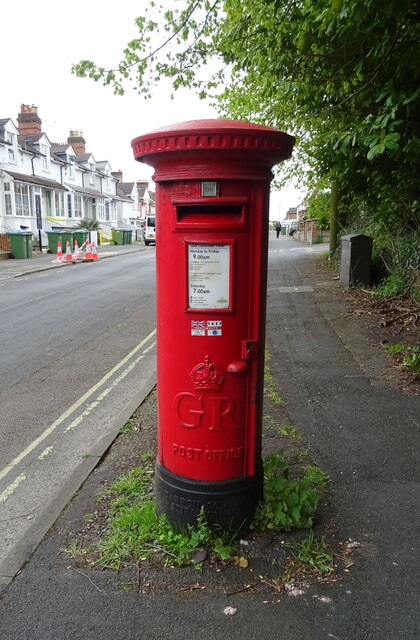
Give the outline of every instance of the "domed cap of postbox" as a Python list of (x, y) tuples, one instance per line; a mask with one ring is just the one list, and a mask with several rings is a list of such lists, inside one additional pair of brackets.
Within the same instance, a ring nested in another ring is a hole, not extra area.
[(182, 122), (157, 129), (134, 139), (131, 143), (135, 159), (155, 167), (161, 164), (162, 157), (169, 155), (173, 160), (177, 155), (181, 162), (187, 153), (190, 158), (192, 153), (197, 159), (199, 153), (203, 159), (208, 159), (213, 156), (234, 155), (254, 161), (258, 161), (270, 167), (290, 157), (295, 141), (294, 137), (270, 127), (246, 122), (226, 119), (207, 119)]

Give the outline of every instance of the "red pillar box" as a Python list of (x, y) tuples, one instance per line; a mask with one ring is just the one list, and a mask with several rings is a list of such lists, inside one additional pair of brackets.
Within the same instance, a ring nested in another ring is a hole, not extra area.
[(203, 506), (208, 522), (235, 529), (249, 522), (262, 495), (261, 427), (262, 419), (268, 232), (269, 185), (272, 178), (271, 166), (290, 157), (294, 142), (291, 136), (268, 127), (230, 120), (201, 120), (181, 123), (153, 131), (132, 141), (135, 159), (153, 166), (156, 190), (157, 331), (158, 367), (158, 455), (156, 469), (157, 510), (178, 526), (193, 524)]

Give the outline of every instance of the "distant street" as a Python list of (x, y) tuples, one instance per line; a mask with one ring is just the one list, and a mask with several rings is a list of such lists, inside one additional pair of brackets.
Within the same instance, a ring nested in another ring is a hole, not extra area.
[(47, 529), (90, 469), (94, 467), (107, 442), (111, 442), (122, 421), (127, 419), (139, 404), (143, 388), (149, 390), (154, 381), (155, 309), (155, 248), (151, 247), (144, 251), (84, 265), (74, 265), (1, 281), (0, 332), (0, 404), (2, 408), (0, 428), (1, 445), (0, 450), (0, 557), (1, 575), (7, 574), (8, 558), (25, 554), (31, 544), (31, 527), (37, 532)]

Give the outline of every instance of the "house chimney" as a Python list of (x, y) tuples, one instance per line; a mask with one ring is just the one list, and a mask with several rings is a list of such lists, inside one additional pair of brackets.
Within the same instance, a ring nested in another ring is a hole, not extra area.
[(111, 172), (111, 175), (115, 178), (120, 182), (123, 182), (123, 175), (122, 170), (118, 170), (118, 171)]
[(86, 155), (86, 142), (83, 136), (83, 131), (79, 130), (71, 130), (68, 138), (67, 143), (71, 145), (75, 151), (76, 155)]
[(26, 136), (37, 135), (42, 133), (42, 122), (38, 115), (38, 109), (35, 105), (28, 106), (30, 105), (21, 104), (21, 109), (17, 119), (18, 123), (18, 127), (19, 135)]

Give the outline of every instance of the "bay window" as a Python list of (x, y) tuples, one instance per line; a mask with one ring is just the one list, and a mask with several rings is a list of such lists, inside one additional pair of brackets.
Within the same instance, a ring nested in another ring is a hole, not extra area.
[(55, 216), (58, 217), (65, 217), (66, 213), (65, 214), (64, 196), (63, 192), (59, 191), (55, 191), (54, 196)]
[(30, 197), (29, 186), (21, 183), (15, 183), (14, 187), (15, 195), (16, 215), (24, 216), (28, 216), (32, 215), (31, 211), (30, 202)]
[(12, 186), (10, 182), (4, 182), (4, 194), (5, 214), (8, 215), (12, 215), (13, 213), (12, 191)]

